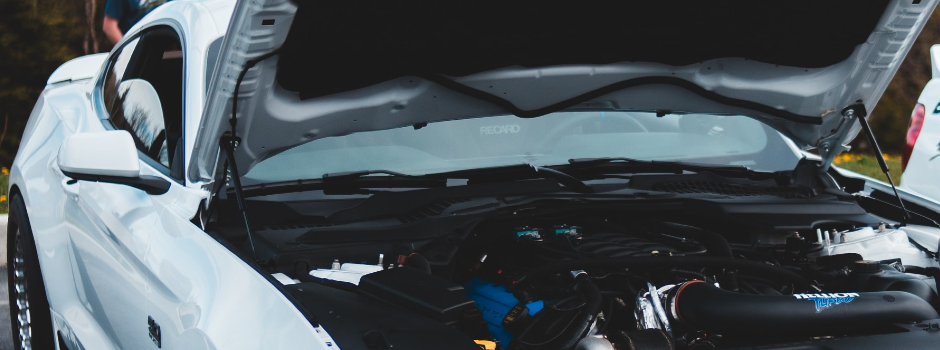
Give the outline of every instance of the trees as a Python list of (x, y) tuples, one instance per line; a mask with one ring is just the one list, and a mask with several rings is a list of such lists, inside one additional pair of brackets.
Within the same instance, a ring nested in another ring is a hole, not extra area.
[[(869, 122), (883, 151), (887, 153), (896, 154), (902, 153), (904, 146), (907, 127), (910, 115), (922, 90), (931, 78), (931, 64), (929, 52), (930, 47), (935, 44), (940, 44), (940, 11), (935, 11), (931, 16), (927, 24), (913, 45), (910, 51), (882, 97), (878, 102), (871, 114)], [(871, 152), (867, 145), (867, 139), (860, 134), (853, 143), (853, 152)]]
[[(10, 166), (15, 155), (23, 128), (39, 94), (42, 90), (49, 75), (62, 63), (80, 55), (110, 49), (110, 45), (104, 41), (100, 32), (100, 21), (104, 5), (101, 0), (0, 0), (0, 133), (0, 166)], [(89, 18), (97, 22), (91, 25)]]

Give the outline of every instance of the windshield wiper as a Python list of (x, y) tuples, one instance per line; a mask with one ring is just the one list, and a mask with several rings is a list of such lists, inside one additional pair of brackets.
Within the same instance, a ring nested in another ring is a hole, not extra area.
[[(404, 174), (387, 170), (371, 170), (324, 174), (323, 178), (324, 182), (372, 178), (392, 178), (409, 179), (419, 181), (426, 181), (431, 178), (437, 181), (446, 181), (446, 179), (479, 179), (484, 177), (491, 181), (510, 181), (514, 180), (538, 178), (555, 180), (558, 184), (577, 192), (584, 193), (590, 193), (594, 190), (588, 185), (576, 177), (555, 169), (526, 164), (527, 165), (513, 165), (505, 167), (473, 169), (468, 171), (463, 171), (417, 176)], [(383, 176), (372, 176), (374, 175), (385, 175)]]
[(352, 179), (375, 175), (382, 175), (403, 178), (420, 178), (420, 176), (414, 176), (388, 170), (364, 170), (360, 171), (339, 172), (323, 174), (322, 178), (326, 181), (328, 179), (333, 180)]
[(501, 167), (473, 169), (452, 172), (422, 175), (409, 175), (389, 170), (370, 170), (332, 173), (324, 174), (322, 178), (314, 179), (288, 181), (242, 186), (243, 196), (250, 197), (317, 190), (328, 191), (335, 194), (370, 188), (413, 188), (418, 189), (447, 187), (447, 179), (453, 179), (482, 180), (482, 182), (500, 182), (533, 179), (547, 179), (554, 180), (560, 185), (578, 193), (592, 193), (593, 189), (578, 178), (558, 170), (525, 164)]
[(595, 172), (602, 173), (659, 172), (680, 174), (684, 171), (699, 172), (707, 171), (721, 176), (734, 177), (761, 178), (773, 177), (775, 173), (756, 171), (744, 166), (734, 166), (712, 165), (669, 161), (642, 160), (623, 157), (606, 157), (604, 158), (583, 158), (569, 159), (566, 168), (582, 170), (588, 168), (594, 168)]
[(408, 175), (386, 170), (370, 170), (366, 171), (343, 172), (324, 174), (322, 178), (312, 179), (305, 179), (241, 186), (244, 197), (253, 197), (277, 194), (322, 190), (333, 194), (360, 193), (362, 189), (375, 188), (438, 188), (447, 186), (447, 179), (441, 177)]
[(594, 189), (579, 179), (573, 176), (561, 171), (549, 168), (541, 167), (532, 165), (532, 169), (537, 173), (540, 173), (541, 177), (555, 180), (561, 185), (579, 193), (593, 193)]

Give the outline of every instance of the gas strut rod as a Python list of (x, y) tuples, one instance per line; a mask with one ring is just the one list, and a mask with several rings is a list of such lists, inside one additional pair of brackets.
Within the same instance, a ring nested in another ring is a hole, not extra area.
[(247, 237), (252, 253), (253, 258), (256, 263), (259, 262), (248, 219), (247, 208), (242, 191), (242, 187), (240, 183), (239, 174), (236, 166), (234, 154), (234, 148), (238, 141), (238, 140), (230, 135), (224, 135), (220, 143), (221, 147), (224, 149), (232, 180), (237, 204), (242, 215), (246, 231)]
[(274, 50), (257, 58), (247, 61), (237, 78), (234, 89), (232, 99), (232, 114), (229, 122), (231, 127), (230, 133), (223, 135), (220, 139), (220, 147), (224, 150), (230, 170), (232, 180), (237, 204), (242, 215), (247, 235), (248, 240), (255, 263), (259, 262), (252, 235), (248, 218), (246, 205), (240, 182), (240, 175), (237, 169), (235, 160), (234, 151), (240, 141), (236, 133), (237, 119), (237, 104), (240, 86), (248, 71), (258, 63), (277, 54), (280, 50)]
[(843, 115), (847, 118), (856, 117), (870, 144), (881, 169), (885, 175), (903, 212), (903, 218), (902, 225), (906, 225), (910, 219), (910, 215), (903, 202), (893, 181), (889, 172), (889, 168), (885, 160), (873, 133), (866, 119), (867, 113), (863, 104), (855, 104), (847, 107), (843, 110)]

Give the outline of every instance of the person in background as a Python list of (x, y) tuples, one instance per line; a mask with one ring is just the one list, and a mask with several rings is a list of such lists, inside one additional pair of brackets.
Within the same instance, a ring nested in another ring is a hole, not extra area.
[(108, 0), (105, 9), (105, 14), (103, 22), (103, 31), (108, 38), (113, 44), (117, 44), (128, 30), (148, 13), (155, 8), (166, 2), (168, 0)]

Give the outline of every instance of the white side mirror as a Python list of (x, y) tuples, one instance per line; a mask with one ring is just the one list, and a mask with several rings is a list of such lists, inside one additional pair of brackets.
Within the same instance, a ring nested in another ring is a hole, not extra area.
[(57, 162), (60, 169), (65, 173), (88, 175), (99, 175), (132, 178), (139, 177), (139, 159), (133, 139), (127, 131), (120, 130), (100, 132), (76, 134), (66, 137), (59, 150)]
[(133, 139), (127, 131), (121, 130), (76, 134), (66, 137), (58, 152), (57, 163), (63, 174), (76, 180), (103, 182), (128, 185), (145, 191), (150, 194), (162, 194), (167, 192), (170, 184), (167, 180), (156, 176), (141, 176), (139, 166), (140, 159)]

